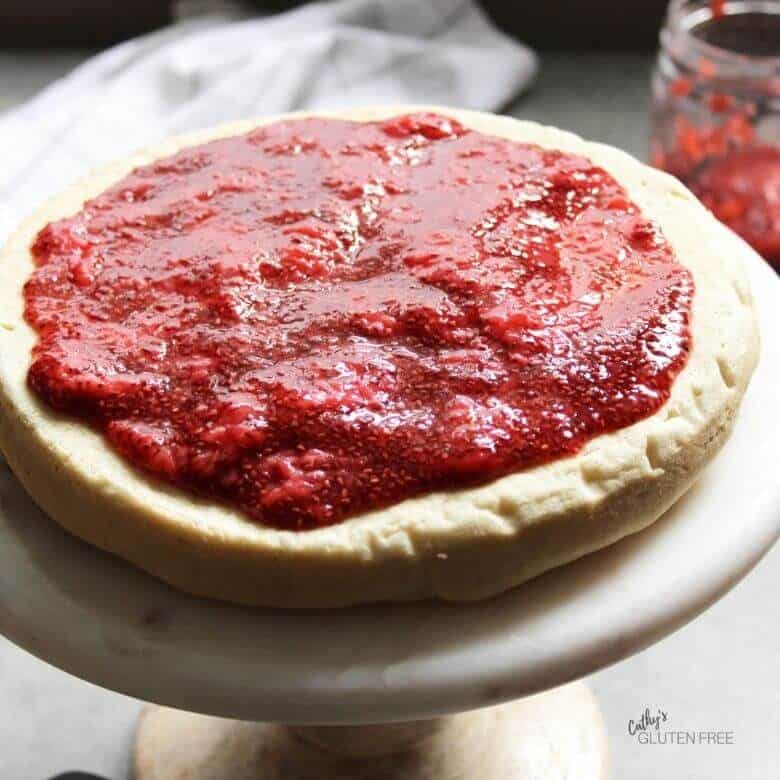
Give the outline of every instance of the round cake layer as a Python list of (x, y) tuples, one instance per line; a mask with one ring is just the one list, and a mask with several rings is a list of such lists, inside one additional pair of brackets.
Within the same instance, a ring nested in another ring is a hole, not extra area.
[(45, 226), (32, 248), (38, 267), (25, 288), (26, 318), (40, 334), (29, 376), (31, 388), (52, 407), (94, 424), (127, 460), (156, 477), (235, 506), (263, 524), (292, 529), (315, 528), (425, 492), (481, 482), (577, 452), (590, 438), (633, 424), (661, 407), (689, 353), (689, 317), (694, 283), (655, 224), (642, 215), (612, 175), (582, 156), (482, 134), (440, 114), (420, 113), (365, 123), (329, 118), (294, 119), (189, 148), (135, 170), (70, 217)]
[[(359, 511), (340, 522), (303, 533), (266, 526), (240, 510), (147, 476), (109, 446), (103, 433), (69, 414), (56, 412), (29, 389), (28, 378), (39, 336), (24, 318), (24, 285), (40, 267), (32, 249), (41, 230), (49, 223), (72, 219), (140, 166), (151, 166), (190, 147), (305, 119), (301, 116), (274, 118), (263, 124), (241, 123), (178, 139), (110, 167), (50, 202), (26, 222), (8, 243), (0, 260), (0, 444), (9, 463), (34, 498), (60, 524), (90, 542), (119, 555), (177, 587), (193, 593), (242, 603), (292, 607), (324, 607), (376, 601), (417, 599), (433, 596), (456, 601), (484, 598), (608, 544), (651, 523), (684, 492), (725, 441), (757, 358), (757, 330), (742, 260), (755, 257), (744, 243), (716, 221), (677, 180), (643, 165), (615, 149), (590, 143), (556, 129), (496, 116), (426, 108), (459, 123), (471, 133), (434, 142), (456, 143), (477, 133), (542, 149), (530, 153), (561, 159), (579, 158), (617, 183), (627, 203), (607, 208), (619, 220), (642, 219), (659, 227), (659, 267), (668, 267), (688, 296), (690, 339), (687, 360), (655, 410), (633, 423), (589, 438), (576, 452), (474, 486), (428, 490), (372, 511)], [(422, 109), (390, 108), (349, 112), (329, 118), (380, 123)], [(687, 345), (680, 339), (668, 365), (681, 358)], [(409, 267), (409, 278), (427, 267), (423, 263)], [(667, 331), (685, 337), (685, 328)], [(684, 286), (687, 272), (694, 287)]]

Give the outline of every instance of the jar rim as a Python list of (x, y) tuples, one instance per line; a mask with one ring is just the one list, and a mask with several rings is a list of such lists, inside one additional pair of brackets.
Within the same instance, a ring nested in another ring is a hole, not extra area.
[[(763, 77), (780, 75), (780, 55), (753, 55), (711, 43), (693, 34), (693, 30), (701, 24), (716, 18), (712, 2), (708, 0), (670, 0), (665, 21), (660, 34), (661, 46), (679, 63), (692, 70), (698, 70), (704, 61), (714, 64), (722, 76)], [(760, 13), (780, 16), (780, 0), (725, 0), (722, 6), (723, 16), (734, 16), (750, 13)]]

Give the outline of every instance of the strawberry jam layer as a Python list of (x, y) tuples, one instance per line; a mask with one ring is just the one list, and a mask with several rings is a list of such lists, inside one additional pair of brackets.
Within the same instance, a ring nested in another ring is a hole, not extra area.
[(32, 249), (38, 265), (25, 289), (27, 319), (39, 336), (28, 378), (30, 387), (44, 402), (101, 430), (114, 449), (148, 475), (238, 508), (262, 524), (297, 530), (322, 526), (423, 492), (475, 484), (575, 453), (590, 439), (644, 419), (663, 405), (691, 347), (688, 324), (694, 283), (661, 234), (609, 174), (582, 157), (483, 135), (438, 115), (418, 114), (370, 124), (318, 118), (287, 121), (195, 147), (136, 170), (73, 215), (43, 228)]

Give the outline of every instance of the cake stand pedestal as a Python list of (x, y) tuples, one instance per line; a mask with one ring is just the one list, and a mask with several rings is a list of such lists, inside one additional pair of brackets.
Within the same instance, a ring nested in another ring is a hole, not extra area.
[(596, 700), (584, 683), (573, 683), (545, 693), (495, 707), (423, 721), (380, 725), (291, 727), (216, 718), (164, 707), (150, 706), (141, 714), (134, 761), (137, 780), (157, 780), (223, 778), (234, 780), (282, 779), (299, 780), (490, 780), (607, 780), (607, 736)]
[(750, 570), (780, 535), (780, 484), (776, 472), (780, 409), (780, 281), (756, 256), (750, 270), (762, 320), (762, 358), (730, 441), (691, 491), (651, 528), (492, 600), (468, 605), (433, 603), (370, 606), (330, 611), (289, 611), (243, 608), (177, 593), (129, 565), (68, 535), (39, 511), (7, 468), (0, 465), (0, 633), (44, 660), (98, 685), (166, 706), (145, 711), (139, 728), (136, 761), (138, 780), (300, 780), (332, 778), (386, 780), (599, 780), (607, 776), (604, 729), (596, 704), (585, 687), (569, 683), (639, 651), (685, 624), (724, 594)]

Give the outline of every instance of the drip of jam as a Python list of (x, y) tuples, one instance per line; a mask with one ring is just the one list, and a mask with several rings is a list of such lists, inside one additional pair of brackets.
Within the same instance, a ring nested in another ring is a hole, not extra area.
[(420, 493), (475, 484), (577, 452), (591, 438), (633, 424), (661, 408), (690, 350), (689, 318), (694, 282), (655, 225), (643, 216), (612, 176), (582, 157), (483, 135), (440, 115), (416, 114), (368, 124), (321, 118), (286, 121), (193, 148), (137, 169), (72, 216), (44, 227), (32, 248), (38, 266), (25, 287), (26, 317), (39, 335), (27, 381), (44, 402), (101, 430), (115, 450), (148, 475), (234, 506), (264, 525), (300, 530), (319, 527)]
[(711, 14), (713, 19), (719, 19), (725, 15), (725, 0), (710, 0), (710, 6)]

